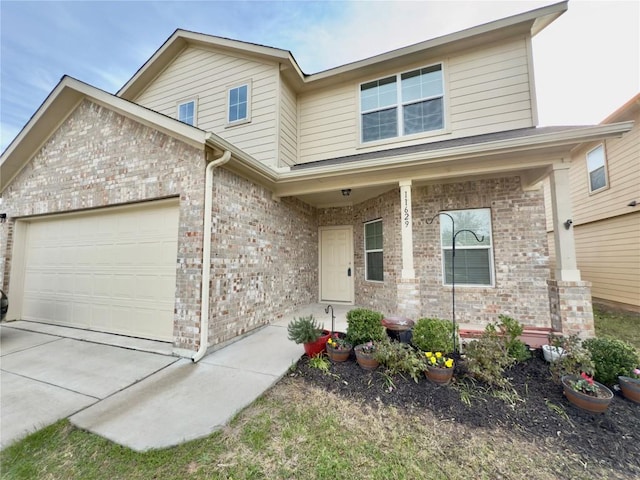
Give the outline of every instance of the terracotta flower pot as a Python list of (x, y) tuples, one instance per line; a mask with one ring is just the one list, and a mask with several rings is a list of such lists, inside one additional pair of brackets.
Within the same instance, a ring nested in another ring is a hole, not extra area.
[(640, 379), (636, 379), (629, 377), (623, 376), (619, 376), (618, 379), (620, 388), (625, 398), (629, 399), (633, 402), (640, 404)]
[(602, 413), (606, 411), (613, 397), (613, 393), (603, 384), (594, 381), (594, 384), (598, 386), (598, 396), (592, 396), (585, 393), (574, 390), (572, 386), (573, 383), (581, 378), (575, 375), (564, 375), (561, 380), (564, 390), (564, 394), (570, 403), (583, 410), (593, 413)]
[(424, 371), (425, 375), (430, 381), (439, 385), (443, 385), (448, 384), (451, 380), (453, 376), (453, 368), (443, 368), (435, 366), (427, 366), (427, 370)]
[(352, 349), (347, 350), (343, 349), (339, 350), (339, 349), (334, 348), (327, 344), (327, 353), (330, 359), (335, 362), (342, 362), (347, 361), (349, 357)]
[(362, 352), (362, 345), (355, 346), (356, 359), (358, 363), (363, 369), (368, 370), (375, 370), (379, 366), (379, 362), (375, 359), (375, 355), (372, 353), (368, 353)]
[(326, 347), (326, 343), (329, 338), (331, 334), (328, 330), (323, 330), (322, 335), (315, 342), (303, 344), (305, 352), (309, 357), (317, 356), (324, 353)]

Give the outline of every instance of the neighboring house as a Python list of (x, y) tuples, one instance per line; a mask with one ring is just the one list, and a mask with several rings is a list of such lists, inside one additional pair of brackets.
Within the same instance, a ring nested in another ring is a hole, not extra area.
[(567, 9), (563, 2), (311, 75), (302, 74), (290, 52), (178, 29), (115, 96), (65, 76), (1, 157), (0, 185), (7, 221), (1, 225), (0, 287), (9, 293), (9, 319), (19, 318), (171, 341), (177, 354), (199, 358), (209, 346), (218, 346), (263, 325), (301, 305), (317, 302), (356, 304), (394, 315), (451, 317), (451, 223), (447, 216), (428, 222), (441, 211), (454, 216), (457, 230), (470, 229), (483, 238), (478, 243), (465, 232), (456, 238), (456, 313), (464, 328), (481, 328), (505, 312), (532, 328), (592, 334), (593, 322), (589, 284), (579, 277), (570, 230), (556, 229), (558, 267), (551, 281), (542, 179), (551, 176), (555, 224), (573, 216), (566, 197), (570, 153), (577, 145), (618, 137), (631, 129), (631, 122), (594, 126), (538, 128), (530, 39)]
[[(572, 152), (569, 172), (571, 199), (573, 205), (572, 228), (575, 239), (577, 264), (584, 279), (592, 283), (592, 295), (596, 302), (633, 311), (640, 312), (640, 93), (600, 123), (605, 125), (623, 121), (634, 121), (634, 128), (620, 138), (608, 138), (579, 145)], [(548, 220), (547, 225), (551, 264), (555, 262), (553, 243), (553, 224)], [(549, 211), (551, 203), (549, 184), (545, 181), (546, 204)]]

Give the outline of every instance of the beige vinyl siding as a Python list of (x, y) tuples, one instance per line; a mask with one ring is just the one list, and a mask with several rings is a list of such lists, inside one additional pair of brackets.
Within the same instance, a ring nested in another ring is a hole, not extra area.
[(627, 213), (632, 209), (627, 204), (632, 200), (640, 201), (640, 113), (634, 117), (635, 124), (632, 130), (620, 138), (609, 139), (604, 142), (606, 157), (606, 167), (608, 178), (608, 185), (606, 189), (593, 193), (589, 193), (588, 174), (586, 160), (586, 153), (600, 143), (593, 143), (576, 151), (572, 158), (572, 162), (570, 174), (572, 198), (575, 222), (581, 224)]
[(421, 64), (408, 65), (402, 72), (442, 62), (445, 85), (445, 130), (441, 132), (431, 132), (361, 145), (359, 141), (359, 83), (399, 73), (399, 70), (393, 70), (334, 88), (308, 92), (299, 96), (300, 128), (299, 147), (301, 163), (420, 143), (533, 126), (534, 114), (532, 105), (530, 61), (527, 40), (524, 36), (508, 42), (487, 46), (446, 58), (425, 58)]
[[(231, 56), (212, 50), (190, 47), (184, 50), (134, 101), (142, 105), (176, 119), (176, 108), (179, 101), (198, 98), (197, 127), (215, 133), (261, 161), (274, 166), (277, 158), (277, 146), (276, 139), (278, 110), (276, 106), (279, 84), (278, 79), (279, 71), (277, 63), (267, 63), (248, 57)], [(246, 82), (251, 82), (251, 122), (227, 127), (227, 92), (229, 88)]]
[(297, 149), (298, 143), (297, 139), (298, 135), (297, 128), (298, 122), (296, 93), (293, 90), (286, 82), (281, 81), (280, 122), (280, 145), (279, 166), (290, 166), (297, 163)]

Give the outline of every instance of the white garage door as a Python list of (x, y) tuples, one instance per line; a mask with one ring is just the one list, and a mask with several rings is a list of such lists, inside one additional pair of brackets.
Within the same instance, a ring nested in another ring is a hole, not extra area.
[(173, 337), (173, 316), (175, 295), (178, 222), (178, 201), (163, 201), (127, 207), (94, 210), (89, 213), (55, 216), (29, 222), (26, 228), (26, 243), (24, 253), (24, 283), (21, 314), (24, 319), (146, 338), (171, 341)]

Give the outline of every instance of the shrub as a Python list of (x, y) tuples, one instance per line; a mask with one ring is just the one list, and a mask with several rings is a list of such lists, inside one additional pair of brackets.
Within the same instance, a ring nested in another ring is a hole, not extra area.
[(381, 313), (362, 308), (358, 308), (349, 311), (347, 314), (347, 328), (346, 337), (348, 342), (355, 346), (371, 341), (377, 341), (382, 340), (385, 336), (385, 332), (381, 322), (383, 316)]
[(426, 368), (426, 364), (421, 353), (416, 351), (410, 346), (406, 344), (398, 342), (393, 342), (387, 339), (378, 342), (378, 349), (376, 353), (376, 360), (385, 367), (387, 375), (408, 374), (417, 383), (423, 375), (423, 372)]
[(504, 375), (505, 369), (511, 366), (515, 361), (508, 353), (503, 339), (499, 335), (495, 324), (488, 324), (480, 339), (471, 342), (465, 347), (466, 364), (468, 372), (471, 376), (492, 386), (502, 388), (506, 388), (510, 386), (510, 382)]
[[(453, 321), (436, 318), (421, 318), (416, 323), (413, 329), (412, 338), (412, 344), (422, 351), (439, 351), (447, 354), (453, 352), (454, 347), (453, 338)], [(457, 331), (454, 333), (457, 335)]]
[(626, 375), (636, 367), (640, 360), (637, 352), (632, 345), (624, 341), (608, 337), (601, 338), (591, 338), (583, 342), (584, 347), (590, 352), (594, 365), (595, 374), (594, 376), (595, 380), (608, 386), (616, 384), (618, 375)]
[(583, 346), (581, 340), (576, 334), (568, 337), (550, 335), (550, 345), (564, 349), (563, 355), (557, 360), (550, 364), (550, 371), (552, 380), (559, 384), (563, 375), (579, 375), (583, 372), (592, 375), (594, 370), (594, 365), (592, 361), (590, 352)]
[(500, 322), (498, 326), (502, 334), (506, 349), (509, 356), (519, 362), (529, 359), (531, 355), (525, 343), (518, 338), (521, 336), (524, 330), (523, 326), (516, 320), (506, 315), (499, 315)]
[(288, 339), (293, 341), (297, 344), (306, 343), (311, 343), (317, 340), (322, 334), (322, 325), (317, 323), (313, 315), (308, 315), (310, 316), (296, 318), (288, 323)]

